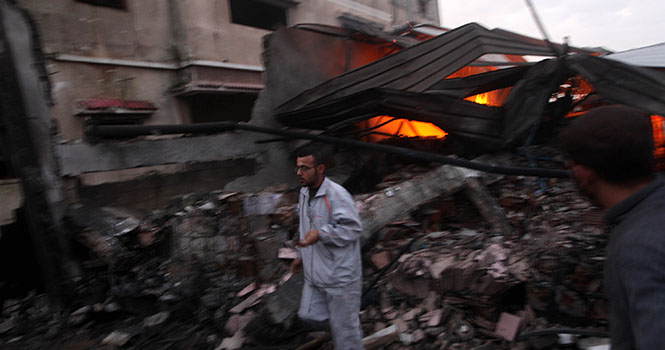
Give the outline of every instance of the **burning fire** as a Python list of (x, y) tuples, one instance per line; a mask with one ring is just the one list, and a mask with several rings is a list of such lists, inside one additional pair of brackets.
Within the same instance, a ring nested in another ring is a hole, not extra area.
[(487, 93), (481, 93), (483, 94), (479, 94), (465, 98), (465, 100), (473, 102), (480, 104), (484, 104), (487, 105), (488, 103), (489, 98)]
[(471, 96), (465, 98), (465, 100), (473, 102), (480, 104), (497, 107), (502, 105), (510, 90), (511, 89), (507, 88), (509, 89), (504, 89), (496, 90)]
[(372, 134), (366, 135), (366, 141), (375, 142), (394, 136), (401, 137), (411, 137), (430, 138), (443, 139), (448, 134), (443, 130), (431, 123), (397, 118), (390, 116), (378, 116), (360, 123), (361, 130), (371, 129)]
[[(359, 124), (360, 129), (365, 130), (370, 130), (372, 133), (365, 136), (365, 140), (371, 142), (377, 142), (390, 137), (410, 137), (444, 139), (448, 133), (432, 123), (403, 119), (390, 116), (377, 116)], [(468, 97), (464, 100), (491, 106), (501, 106), (506, 97), (510, 93), (510, 88), (486, 92)]]
[(665, 170), (665, 118), (661, 116), (657, 115), (652, 115), (651, 118), (653, 132), (654, 142), (654, 148), (655, 146), (654, 154), (657, 164), (658, 170)]

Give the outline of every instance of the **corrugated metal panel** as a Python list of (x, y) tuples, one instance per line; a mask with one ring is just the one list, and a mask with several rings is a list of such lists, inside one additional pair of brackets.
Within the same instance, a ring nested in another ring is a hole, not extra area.
[(543, 42), (536, 39), (524, 40), (519, 35), (508, 35), (503, 31), (489, 30), (475, 23), (471, 23), (361, 67), (331, 79), (297, 96), (278, 107), (277, 113), (284, 112), (350, 95), (363, 90), (373, 88), (385, 88), (413, 92), (423, 92), (452, 73), (474, 61), (479, 57), (490, 53), (524, 55), (553, 55), (551, 49)]
[(659, 71), (593, 56), (576, 55), (566, 59), (567, 66), (583, 75), (601, 95), (611, 100), (637, 108), (653, 114), (665, 115), (665, 74)]
[(482, 141), (487, 147), (497, 147), (502, 144), (501, 135), (503, 116), (501, 108), (482, 105), (462, 100), (457, 97), (440, 94), (426, 94), (412, 93), (387, 89), (371, 89), (349, 96), (340, 98), (329, 102), (287, 113), (277, 116), (280, 121), (286, 125), (302, 128), (318, 129), (325, 127), (332, 129), (356, 123), (378, 115), (387, 115), (425, 122), (433, 123), (446, 131), (470, 140)]
[(620, 52), (607, 55), (602, 57), (634, 65), (646, 67), (665, 68), (665, 43), (661, 43), (649, 46)]

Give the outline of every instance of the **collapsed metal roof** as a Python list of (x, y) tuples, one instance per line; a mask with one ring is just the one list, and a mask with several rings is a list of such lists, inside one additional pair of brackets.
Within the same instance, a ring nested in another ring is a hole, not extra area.
[[(489, 150), (512, 145), (523, 136), (542, 115), (551, 97), (568, 78), (580, 75), (592, 84), (596, 92), (609, 101), (633, 106), (654, 114), (665, 114), (665, 74), (651, 70), (593, 56), (579, 49), (572, 49), (498, 29), (489, 30), (475, 23), (471, 23), (336, 76), (305, 89), (301, 88), (296, 95), (283, 101), (275, 110), (276, 119), (285, 125), (293, 127), (332, 130), (383, 114), (432, 123), (464, 139), (481, 144)], [(554, 56), (562, 56), (535, 63), (523, 63), (519, 66), (457, 79), (445, 78), (487, 54)], [(468, 96), (504, 87), (513, 87), (502, 107), (490, 107), (462, 100)], [(268, 74), (272, 69), (285, 69), (298, 77), (298, 70), (285, 57), (299, 56), (300, 52), (281, 52), (280, 60), (268, 62)], [(266, 43), (266, 51), (270, 53), (274, 46), (285, 41), (284, 37), (275, 44)], [(314, 61), (309, 63), (315, 66), (320, 62)]]
[(385, 88), (420, 93), (425, 91), (436, 83), (485, 54), (492, 53), (523, 55), (552, 56), (556, 54), (543, 42), (529, 42), (499, 30), (489, 30), (475, 23), (471, 23), (368, 64), (359, 68), (338, 76), (302, 93), (278, 107), (277, 113), (288, 111), (346, 96), (369, 88)]

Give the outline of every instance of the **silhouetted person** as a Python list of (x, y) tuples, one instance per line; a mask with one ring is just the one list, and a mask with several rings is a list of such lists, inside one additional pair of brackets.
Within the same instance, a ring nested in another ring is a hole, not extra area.
[(561, 135), (562, 147), (569, 157), (571, 169), (582, 193), (588, 196), (593, 203), (607, 209), (605, 216), (609, 236), (604, 275), (606, 294), (609, 300), (610, 316), (610, 333), (613, 350), (632, 349), (665, 349), (665, 180), (654, 173), (653, 136), (649, 116), (634, 109), (622, 106), (606, 106), (593, 109), (573, 122)]

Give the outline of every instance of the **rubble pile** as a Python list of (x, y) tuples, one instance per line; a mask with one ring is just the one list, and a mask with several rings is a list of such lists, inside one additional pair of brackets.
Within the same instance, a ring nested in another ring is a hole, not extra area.
[[(601, 284), (605, 237), (600, 225), (599, 214), (578, 196), (571, 181), (551, 181), (549, 189), (543, 193), (535, 192), (539, 185), (527, 179), (507, 178), (492, 185), (500, 193), (499, 199), (513, 225), (518, 228), (513, 236), (492, 233), (483, 221), (470, 222), (468, 217), (462, 217), (463, 222), (440, 223), (441, 230), (429, 232), (414, 232), (413, 226), (420, 227), (418, 222), (400, 222), (401, 229), (391, 228), (385, 238), (371, 249), (370, 264), (375, 268), (365, 280), (395, 261), (394, 267), (378, 282), (375, 289), (381, 291), (374, 302), (363, 311), (364, 331), (369, 334), (390, 326), (396, 326), (394, 339), (400, 349), (441, 348), (470, 349), (485, 348), (489, 349), (510, 348), (518, 334), (545, 328), (572, 328), (602, 335), (606, 329), (607, 310)], [(550, 334), (548, 339), (531, 339), (521, 346), (525, 348), (555, 348), (559, 346), (557, 337)], [(446, 201), (441, 201), (439, 211), (444, 212), (450, 207)], [(436, 212), (434, 203), (428, 203), (430, 212)], [(409, 249), (400, 256), (400, 249), (409, 245)], [(460, 201), (459, 197), (448, 201)]]
[[(139, 214), (111, 208), (81, 209), (71, 222), (78, 227), (85, 273), (78, 283), (78, 292), (66, 310), (52, 310), (42, 294), (33, 293), (22, 299), (5, 300), (0, 318), (0, 345), (5, 349), (79, 348), (124, 349), (260, 349), (333, 348), (326, 337), (299, 323), (295, 317), (303, 275), (289, 273), (289, 262), (295, 257), (291, 239), (297, 230), (297, 189), (269, 189), (261, 193), (205, 193), (175, 198), (170, 208)], [(584, 348), (606, 333), (607, 308), (602, 293), (602, 270), (605, 240), (599, 212), (578, 195), (572, 180), (539, 181), (528, 177), (483, 175), (479, 180), (498, 205), (511, 230), (503, 233), (485, 219), (463, 188), (422, 202), (392, 218), (363, 246), (364, 276), (362, 323), (366, 349), (511, 349)], [(417, 165), (386, 177), (375, 193), (354, 196), (361, 211), (369, 211), (380, 201), (393, 197), (389, 192), (409, 190), (404, 182), (438, 168)]]

